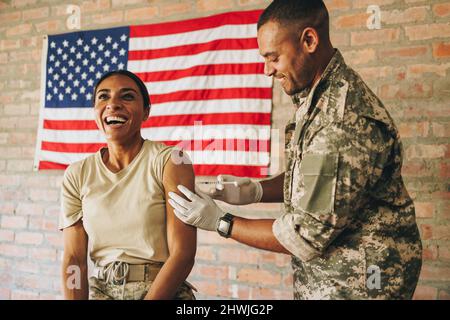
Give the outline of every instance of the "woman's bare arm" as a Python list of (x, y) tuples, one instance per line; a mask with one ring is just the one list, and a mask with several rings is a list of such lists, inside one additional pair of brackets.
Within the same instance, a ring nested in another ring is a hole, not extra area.
[(163, 183), (165, 190), (167, 222), (167, 237), (170, 255), (151, 287), (145, 299), (172, 299), (180, 286), (190, 273), (195, 261), (196, 245), (196, 228), (185, 224), (176, 217), (171, 206), (168, 202), (169, 197), (168, 194), (171, 191), (183, 195), (177, 190), (177, 185), (182, 184), (194, 192), (194, 183), (195, 178), (192, 165), (184, 163), (180, 164), (176, 164), (170, 159), (165, 166), (163, 176)]
[(271, 202), (283, 202), (284, 200), (283, 190), (284, 178), (284, 173), (281, 174), (271, 179), (260, 181), (260, 182), (263, 189), (263, 194), (262, 198), (260, 202), (264, 202), (268, 203)]
[(80, 219), (77, 223), (63, 230), (63, 235), (64, 249), (62, 267), (62, 287), (64, 298), (70, 300), (87, 300), (89, 295), (88, 292), (87, 261), (88, 237), (86, 233), (81, 220)]

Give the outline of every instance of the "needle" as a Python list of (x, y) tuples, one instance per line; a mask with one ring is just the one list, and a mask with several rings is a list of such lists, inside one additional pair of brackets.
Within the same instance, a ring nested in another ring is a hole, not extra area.
[(228, 184), (232, 184), (236, 185), (238, 183), (236, 182), (225, 182), (213, 181), (211, 182), (199, 182), (199, 184), (222, 184), (224, 185)]
[(214, 182), (201, 182), (198, 184), (212, 184), (216, 185), (216, 189), (218, 190), (222, 190), (224, 189), (224, 185), (234, 185), (235, 187), (239, 187), (238, 182), (236, 181), (228, 182), (230, 181), (226, 182), (212, 181)]

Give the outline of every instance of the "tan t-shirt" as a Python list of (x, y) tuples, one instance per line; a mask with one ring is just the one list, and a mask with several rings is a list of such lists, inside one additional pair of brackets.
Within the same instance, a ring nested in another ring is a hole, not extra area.
[(101, 157), (101, 150), (85, 159), (72, 164), (65, 171), (62, 189), (62, 212), (59, 225), (60, 229), (67, 228), (81, 219), (89, 238), (90, 256), (93, 262), (103, 266), (113, 261), (122, 261), (132, 264), (140, 264), (152, 261), (164, 262), (169, 257), (166, 233), (166, 213), (164, 189), (162, 183), (163, 169), (174, 147), (168, 147), (160, 143), (146, 140), (141, 150), (129, 165), (118, 173), (111, 172), (104, 164)]

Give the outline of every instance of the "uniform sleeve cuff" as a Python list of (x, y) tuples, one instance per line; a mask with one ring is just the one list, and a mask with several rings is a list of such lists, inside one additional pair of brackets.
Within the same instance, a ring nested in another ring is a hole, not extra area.
[(272, 228), (274, 234), (278, 241), (292, 254), (297, 257), (301, 260), (306, 262), (311, 260), (321, 255), (321, 252), (314, 248), (306, 241), (300, 236), (297, 230), (297, 225), (295, 222), (296, 215), (292, 214), (285, 214), (274, 221)]

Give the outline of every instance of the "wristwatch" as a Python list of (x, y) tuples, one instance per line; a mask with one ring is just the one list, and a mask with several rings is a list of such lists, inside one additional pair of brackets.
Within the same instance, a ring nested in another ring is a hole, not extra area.
[(231, 236), (231, 232), (233, 223), (234, 216), (232, 214), (228, 213), (227, 213), (219, 219), (217, 227), (217, 232), (223, 237), (228, 238)]

